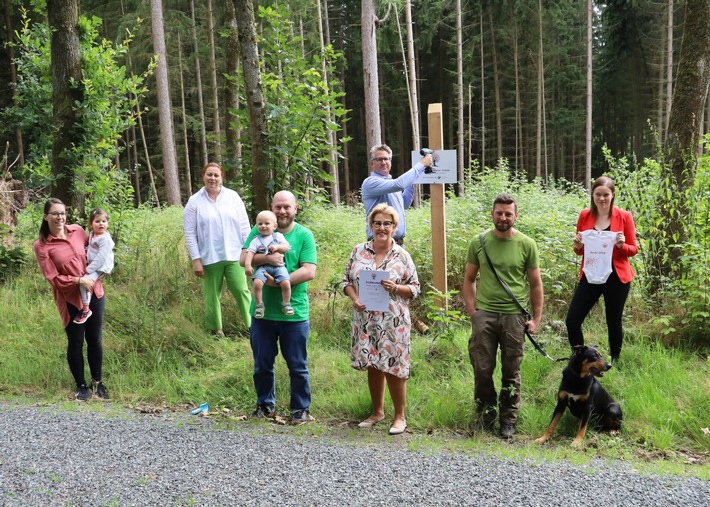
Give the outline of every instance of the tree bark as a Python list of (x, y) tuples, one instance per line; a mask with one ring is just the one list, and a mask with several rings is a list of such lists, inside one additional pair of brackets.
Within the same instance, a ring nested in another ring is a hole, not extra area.
[[(81, 143), (81, 136), (78, 130), (81, 117), (80, 111), (74, 104), (83, 100), (81, 85), (82, 77), (80, 55), (80, 46), (78, 30), (79, 4), (78, 0), (47, 0), (48, 23), (52, 30), (51, 46), (53, 127), (52, 156), (52, 171), (54, 178), (51, 189), (52, 195), (63, 201), (71, 210), (75, 210), (82, 216), (84, 209), (84, 194), (77, 190), (76, 180), (81, 177), (77, 165), (77, 161), (72, 160), (69, 151), (71, 147)], [(71, 79), (77, 86), (71, 86)]]
[[(681, 245), (686, 237), (684, 222), (689, 204), (686, 199), (686, 190), (693, 185), (697, 163), (697, 158), (705, 104), (710, 84), (710, 0), (687, 0), (685, 9), (685, 23), (682, 43), (666, 140), (664, 147), (665, 158), (673, 184), (672, 192), (677, 199), (677, 206), (660, 206), (665, 220), (668, 241), (673, 245)], [(669, 257), (662, 267), (661, 272), (678, 274), (679, 258), (682, 252), (680, 247), (670, 249)]]
[(483, 29), (484, 25), (483, 20), (483, 7), (479, 6), (480, 38), (480, 63), (481, 99), (481, 164), (480, 166), (481, 170), (485, 170), (486, 166), (486, 130), (485, 101), (485, 91), (484, 52)]
[(335, 131), (330, 127), (334, 124), (330, 106), (329, 91), (329, 80), (327, 70), (327, 62), (325, 48), (331, 42), (325, 39), (322, 11), (320, 0), (317, 0), (317, 4), (319, 35), (322, 63), (322, 77), (325, 89), (324, 93), (326, 97), (325, 101), (326, 107), (326, 130), (327, 142), (329, 149), (329, 173), (331, 180), (331, 188), (330, 199), (332, 204), (336, 206), (340, 204), (340, 195), (338, 165), (338, 156), (336, 146), (336, 138)]
[(226, 73), (228, 77), (225, 81), (226, 123), (225, 127), (226, 141), (226, 153), (227, 177), (231, 180), (235, 179), (242, 162), (241, 130), (237, 122), (237, 112), (240, 108), (239, 91), (237, 77), (239, 73), (239, 50), (238, 31), (236, 17), (236, 12), (233, 0), (226, 0), (225, 22), (228, 32), (226, 43)]
[(491, 50), (493, 67), (494, 91), (496, 122), (496, 136), (497, 160), (503, 159), (503, 140), (502, 117), (502, 107), (501, 88), (499, 76), (496, 45), (495, 30), (495, 26), (493, 22), (492, 9), (490, 3), (487, 8), (488, 14), (491, 37)]
[(237, 18), (238, 34), (245, 85), (245, 93), (250, 123), (250, 133), (252, 157), (253, 210), (270, 209), (270, 197), (267, 190), (267, 185), (269, 178), (267, 159), (265, 148), (266, 144), (267, 126), (265, 100), (262, 89), (262, 82), (259, 67), (258, 48), (256, 36), (254, 10), (252, 0), (235, 0)]
[(592, 69), (593, 23), (593, 0), (587, 0), (587, 31), (586, 44), (587, 42), (586, 53), (587, 58), (586, 67), (586, 117), (585, 140), (585, 174), (584, 185), (587, 190), (591, 190), (591, 173), (592, 151), (592, 133), (593, 97), (592, 80), (593, 76)]
[(515, 12), (514, 3), (511, 3), (510, 16), (513, 21), (513, 60), (514, 70), (515, 92), (515, 161), (514, 166), (517, 171), (525, 170), (525, 162), (523, 146), (522, 111), (522, 107), (519, 65), (519, 34), (517, 22), (515, 19)]
[(457, 195), (460, 197), (464, 195), (465, 188), (464, 187), (464, 101), (463, 68), (463, 37), (462, 20), (463, 14), (462, 9), (461, 0), (456, 0), (456, 22), (457, 44), (457, 52), (456, 56), (457, 64), (457, 153), (457, 178), (458, 184)]
[(202, 85), (199, 48), (196, 25), (196, 20), (194, 4), (194, 0), (190, 0), (190, 4), (192, 23), (192, 33), (195, 58), (195, 78), (197, 90), (198, 102), (198, 108), (200, 120), (200, 143), (202, 150), (202, 159), (203, 165), (207, 164), (209, 160), (209, 152), (207, 143), (206, 128), (206, 123), (204, 109), (203, 90)]
[(221, 132), (219, 104), (219, 91), (217, 81), (217, 75), (215, 53), (213, 17), (212, 0), (207, 0), (208, 41), (210, 49), (209, 68), (210, 73), (213, 107), (213, 122), (214, 148), (215, 158), (221, 165), (222, 161)]
[(674, 0), (668, 0), (667, 13), (667, 36), (666, 77), (666, 110), (664, 130), (667, 131), (669, 126), (670, 114), (672, 108), (673, 92), (673, 75), (672, 71), (673, 67), (673, 36)]
[[(17, 108), (18, 104), (14, 91), (17, 83), (17, 74), (15, 62), (15, 57), (14, 46), (8, 43), (7, 48), (8, 65), (10, 70), (11, 85), (13, 90), (13, 103)], [(4, 5), (4, 11), (7, 41), (14, 42), (14, 32), (12, 23), (11, 6), (11, 0), (5, 0)], [(15, 129), (15, 138), (18, 161), (20, 167), (24, 165), (24, 152), (22, 131), (19, 127)]]
[(158, 64), (156, 68), (156, 76), (161, 143), (165, 181), (166, 200), (169, 205), (181, 205), (181, 201), (177, 161), (174, 139), (174, 134), (170, 98), (167, 55), (164, 32), (162, 0), (151, 0), (151, 20), (154, 50), (158, 57)]
[(183, 75), (182, 54), (182, 43), (180, 34), (178, 31), (178, 53), (179, 77), (181, 104), (182, 133), (185, 165), (185, 178), (186, 194), (191, 197), (192, 193), (192, 178), (190, 164), (190, 154), (188, 138), (188, 132), (185, 99), (184, 79)]
[(363, 68), (366, 140), (368, 149), (382, 142), (379, 100), (379, 85), (376, 34), (376, 18), (373, 0), (362, 0), (361, 24)]

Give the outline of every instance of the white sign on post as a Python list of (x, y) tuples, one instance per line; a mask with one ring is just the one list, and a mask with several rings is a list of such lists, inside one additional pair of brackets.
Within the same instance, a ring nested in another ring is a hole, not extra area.
[[(433, 154), (434, 164), (419, 175), (415, 183), (422, 184), (436, 184), (457, 183), (457, 161), (456, 150), (435, 150)], [(422, 156), (419, 151), (411, 151), (412, 161), (412, 167), (421, 160)]]

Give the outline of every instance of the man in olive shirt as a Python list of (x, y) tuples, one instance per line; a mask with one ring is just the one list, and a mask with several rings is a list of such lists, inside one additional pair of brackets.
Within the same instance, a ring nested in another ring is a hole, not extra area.
[[(476, 404), (484, 427), (491, 428), (496, 420), (496, 405), (499, 405), (500, 436), (505, 439), (513, 438), (520, 402), (520, 390), (521, 386), (520, 367), (523, 358), (525, 329), (534, 334), (542, 319), (543, 289), (539, 266), (539, 255), (536, 243), (513, 227), (518, 216), (516, 199), (508, 194), (500, 194), (494, 201), (492, 216), (494, 228), (482, 234), (486, 251), (499, 276), (509, 287), (523, 307), (530, 303), (532, 310), (532, 320), (527, 318), (499, 282), (487, 261), (478, 236), (470, 242), (468, 253), (466, 273), (463, 288), (467, 311), (471, 315), (472, 333), (469, 342), (469, 353), (474, 372)], [(500, 396), (496, 393), (493, 379), (498, 345), (501, 351), (502, 385)]]

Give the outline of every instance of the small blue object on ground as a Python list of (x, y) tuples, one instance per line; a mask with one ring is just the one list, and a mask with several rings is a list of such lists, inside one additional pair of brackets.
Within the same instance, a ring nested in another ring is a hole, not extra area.
[(207, 412), (209, 409), (208, 403), (204, 403), (190, 412), (193, 415), (197, 415), (204, 412)]

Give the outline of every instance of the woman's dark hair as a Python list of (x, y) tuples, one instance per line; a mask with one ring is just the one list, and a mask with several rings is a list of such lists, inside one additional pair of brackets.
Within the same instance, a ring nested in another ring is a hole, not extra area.
[(50, 231), (49, 230), (49, 225), (47, 221), (44, 217), (49, 213), (49, 211), (53, 205), (60, 205), (64, 206), (64, 203), (60, 199), (56, 198), (49, 198), (45, 203), (44, 207), (44, 211), (41, 225), (39, 231), (39, 239), (41, 243), (45, 243)]
[(608, 187), (612, 194), (612, 197), (609, 209), (609, 217), (611, 217), (614, 204), (615, 196), (615, 187), (612, 179), (606, 176), (601, 176), (596, 179), (592, 185), (591, 190), (591, 212), (592, 216), (598, 216), (598, 210), (594, 201), (594, 190), (601, 186)]
[(96, 208), (90, 212), (89, 220), (88, 224), (89, 228), (90, 228), (96, 216), (104, 215), (106, 216), (106, 220), (109, 220), (109, 216), (107, 212), (103, 209), (101, 208)]

